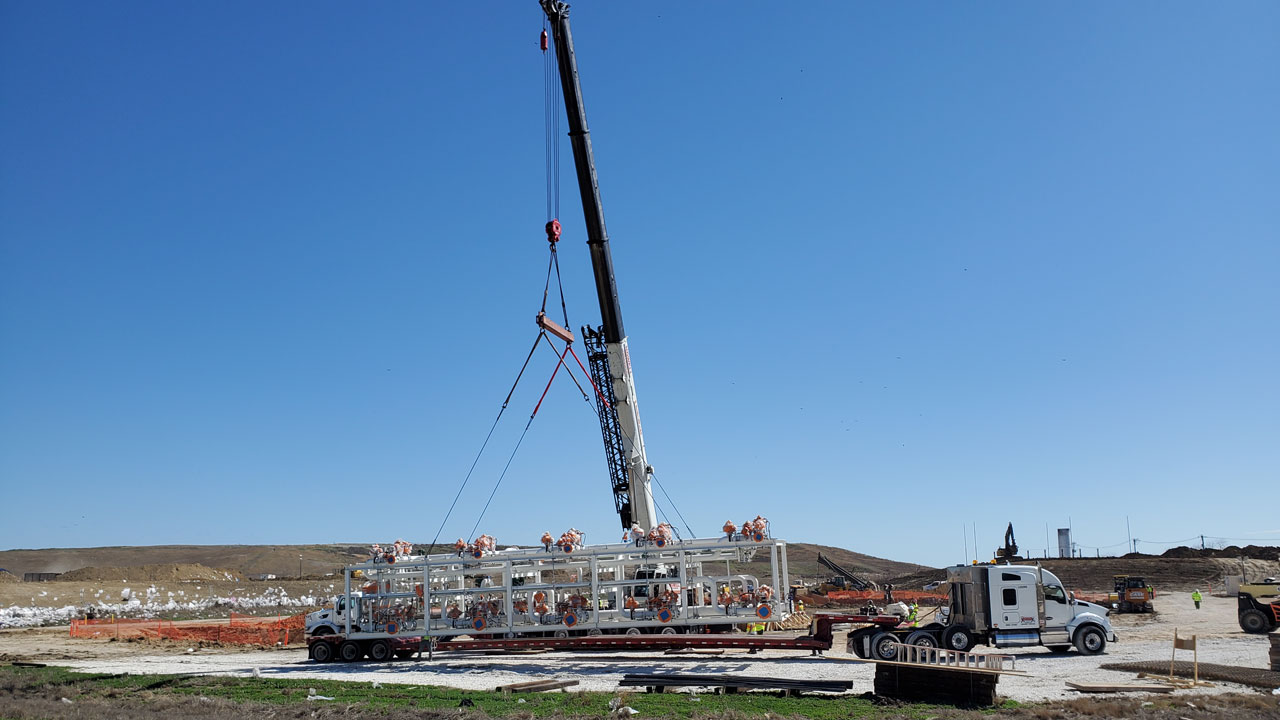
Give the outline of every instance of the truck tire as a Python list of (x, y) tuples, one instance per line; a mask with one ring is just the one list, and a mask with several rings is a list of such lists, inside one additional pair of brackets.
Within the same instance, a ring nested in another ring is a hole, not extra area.
[(346, 640), (339, 645), (337, 654), (339, 659), (344, 662), (354, 662), (363, 657), (364, 652), (359, 643), (353, 640)]
[(311, 645), (310, 652), (311, 658), (318, 663), (326, 663), (331, 661), (334, 656), (334, 649), (332, 644), (327, 642), (316, 642)]
[(1267, 633), (1271, 628), (1271, 624), (1265, 614), (1256, 608), (1250, 608), (1240, 612), (1238, 619), (1239, 624), (1243, 631), (1247, 633), (1260, 634)]
[(905, 640), (905, 644), (931, 648), (935, 648), (939, 647), (939, 642), (937, 637), (928, 631), (921, 629), (913, 632), (908, 635)]
[(392, 648), (390, 643), (386, 640), (376, 640), (368, 645), (367, 653), (370, 659), (376, 662), (385, 662), (390, 660), (392, 656)]
[(1105, 635), (1101, 629), (1094, 625), (1087, 625), (1079, 630), (1076, 636), (1074, 643), (1079, 653), (1083, 655), (1096, 655), (1102, 653), (1105, 649), (1107, 641)]
[(946, 628), (942, 634), (942, 646), (949, 650), (964, 652), (969, 651), (975, 644), (973, 635), (966, 627), (959, 625), (954, 625)]
[(897, 659), (897, 650), (901, 643), (897, 637), (889, 632), (882, 631), (878, 633), (872, 638), (871, 645), (872, 658), (890, 661)]

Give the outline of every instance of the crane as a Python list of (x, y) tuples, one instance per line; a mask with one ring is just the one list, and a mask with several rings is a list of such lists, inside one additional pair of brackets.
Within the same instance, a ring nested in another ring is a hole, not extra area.
[(647, 462), (636, 396), (635, 384), (621, 312), (590, 137), (580, 85), (569, 19), (569, 4), (557, 0), (538, 0), (550, 23), (567, 118), (570, 138), (602, 321), (598, 328), (582, 327), (592, 377), (599, 392), (596, 398), (615, 505), (624, 531), (636, 525), (646, 532), (658, 524), (649, 481), (654, 470)]

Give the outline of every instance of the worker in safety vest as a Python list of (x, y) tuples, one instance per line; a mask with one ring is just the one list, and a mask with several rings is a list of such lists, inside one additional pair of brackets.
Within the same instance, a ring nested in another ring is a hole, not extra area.
[(907, 616), (907, 622), (910, 627), (917, 627), (918, 604), (913, 601), (909, 608), (909, 612)]
[(1202, 596), (1198, 589), (1194, 589), (1192, 595), (1192, 599), (1195, 605), (1196, 609), (1200, 609), (1202, 598)]

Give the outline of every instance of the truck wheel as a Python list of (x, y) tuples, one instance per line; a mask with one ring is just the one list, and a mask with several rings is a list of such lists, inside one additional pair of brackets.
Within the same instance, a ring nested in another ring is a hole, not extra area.
[(846, 647), (847, 651), (862, 659), (868, 659), (869, 655), (864, 647), (864, 640), (870, 637), (872, 632), (865, 628), (849, 633)]
[(872, 656), (882, 660), (891, 661), (896, 659), (898, 648), (901, 644), (897, 637), (891, 633), (882, 631), (872, 638), (871, 647)]
[(1240, 627), (1247, 633), (1254, 633), (1258, 634), (1267, 633), (1270, 629), (1270, 622), (1264, 613), (1254, 608), (1244, 610), (1240, 613), (1238, 619)]
[(917, 630), (908, 635), (905, 640), (905, 644), (931, 648), (937, 648), (939, 644), (937, 638), (929, 632), (922, 630)]
[(351, 640), (347, 640), (342, 642), (338, 649), (338, 657), (344, 662), (354, 662), (360, 659), (365, 653), (358, 642)]
[(389, 660), (392, 656), (392, 649), (390, 643), (385, 640), (376, 640), (369, 645), (367, 652), (370, 659), (377, 662), (384, 662)]
[(331, 643), (321, 641), (313, 643), (310, 649), (311, 658), (318, 663), (326, 663), (332, 661), (334, 654), (334, 649)]
[(401, 648), (394, 651), (395, 657), (402, 660), (406, 660), (412, 658), (416, 651), (414, 648)]
[(1105, 649), (1106, 645), (1106, 638), (1102, 630), (1095, 626), (1086, 626), (1080, 630), (1075, 639), (1075, 645), (1078, 651), (1083, 655), (1094, 655), (1102, 653)]
[(969, 650), (975, 645), (972, 633), (963, 626), (957, 625), (947, 627), (942, 634), (942, 644), (946, 649), (964, 652)]

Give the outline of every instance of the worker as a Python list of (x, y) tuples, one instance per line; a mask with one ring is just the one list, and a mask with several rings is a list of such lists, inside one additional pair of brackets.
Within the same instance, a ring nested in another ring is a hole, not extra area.
[(1154, 589), (1152, 585), (1148, 584), (1147, 588), (1148, 598), (1150, 599), (1154, 599), (1155, 595)]
[(1198, 589), (1194, 589), (1191, 597), (1195, 605), (1196, 609), (1200, 609), (1202, 598), (1202, 596)]
[(909, 627), (917, 627), (918, 605), (914, 600), (910, 605), (907, 617), (907, 622)]
[(803, 612), (805, 611), (804, 604), (803, 600), (799, 600), (798, 603), (798, 612), (804, 613)]

